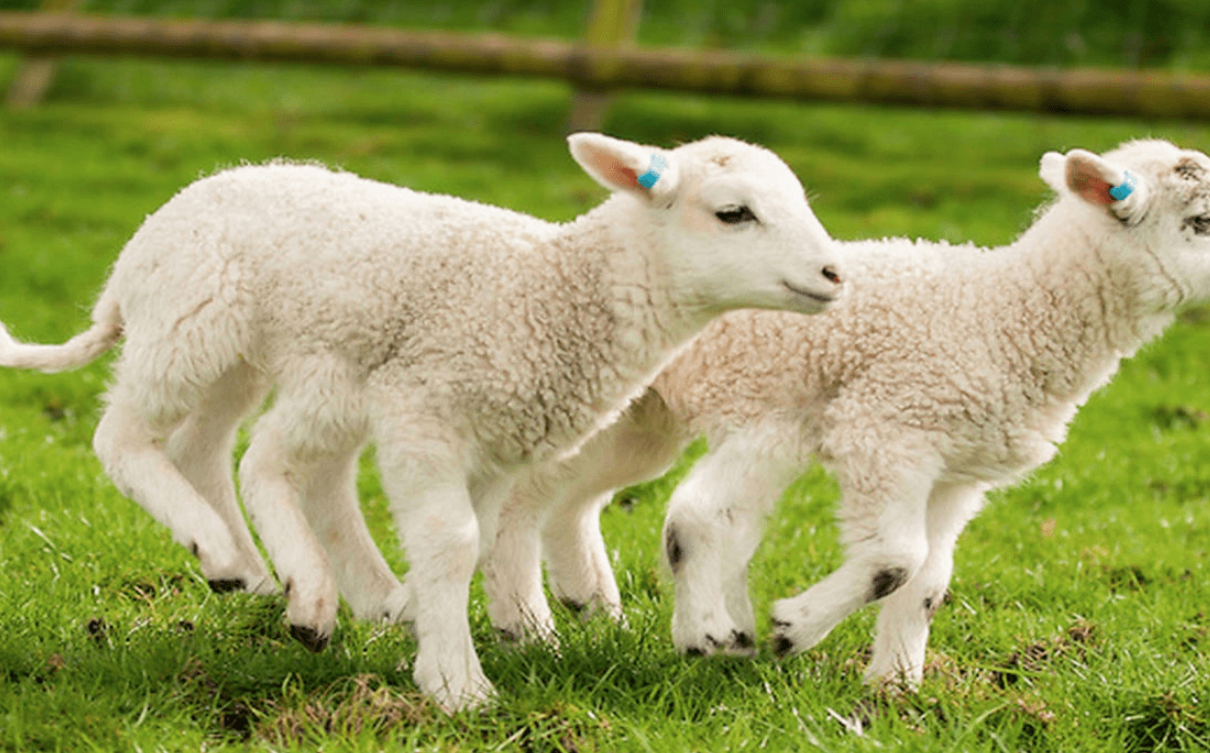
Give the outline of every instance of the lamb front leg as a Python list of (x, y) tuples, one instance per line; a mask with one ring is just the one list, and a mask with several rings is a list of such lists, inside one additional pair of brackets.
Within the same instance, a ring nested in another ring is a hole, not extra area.
[(775, 602), (772, 613), (775, 651), (783, 655), (807, 650), (821, 641), (838, 623), (861, 606), (886, 599), (917, 576), (929, 553), (927, 524), (928, 503), (940, 465), (936, 459), (914, 459), (909, 452), (899, 452), (871, 440), (857, 447), (877, 448), (867, 454), (855, 451), (837, 461), (842, 496), (840, 514), (841, 537), (847, 548), (846, 560), (841, 567), (800, 595)]
[(548, 570), (549, 587), (555, 598), (585, 618), (601, 613), (616, 622), (624, 619), (620, 595), (600, 525), (601, 513), (611, 504), (615, 491), (611, 489), (594, 497), (590, 495), (585, 499), (582, 495), (573, 500), (566, 500), (554, 509), (543, 528), (542, 547)]
[(455, 449), (459, 442), (425, 416), (379, 416), (376, 428), (381, 475), (401, 540), (411, 562), (406, 583), (411, 592), (414, 632), (418, 645), (413, 675), (419, 689), (449, 713), (474, 707), (484, 703), (495, 692), (481, 667), (471, 636), (468, 614), (470, 585), (481, 552), (480, 524), (464, 470), (468, 463)]
[(780, 654), (798, 654), (823, 640), (831, 630), (856, 609), (889, 597), (914, 578), (928, 557), (927, 504), (941, 465), (938, 459), (914, 459), (909, 452), (897, 452), (874, 439), (879, 432), (871, 430), (868, 441), (850, 447), (872, 448), (870, 453), (854, 451), (836, 461), (841, 490), (840, 524), (842, 541), (847, 547), (845, 564), (804, 592), (773, 604), (773, 648)]
[(670, 408), (657, 391), (649, 389), (612, 424), (590, 439), (578, 454), (564, 464), (562, 493), (552, 507), (543, 528), (543, 551), (550, 589), (557, 598), (586, 617), (602, 612), (616, 621), (623, 619), (620, 595), (601, 530), (600, 518), (618, 490), (662, 476), (675, 463), (692, 438), (691, 430)]
[(770, 425), (750, 427), (711, 439), (714, 446), (697, 464), (672, 495), (664, 528), (665, 555), (675, 582), (675, 603), (672, 628), (674, 644), (684, 652), (696, 655), (724, 653), (749, 655), (755, 652), (755, 620), (748, 594), (748, 565), (760, 541), (765, 519), (781, 493), (802, 469), (807, 456), (798, 440), (800, 428)]
[(558, 494), (531, 474), (518, 484), (504, 503), (499, 515), (496, 539), (490, 551), (485, 553), (481, 567), (484, 577), (483, 584), (488, 600), (488, 615), (498, 634), (506, 640), (520, 642), (541, 641), (553, 643), (557, 641), (553, 616), (543, 590), (540, 550), (540, 532), (549, 496)]

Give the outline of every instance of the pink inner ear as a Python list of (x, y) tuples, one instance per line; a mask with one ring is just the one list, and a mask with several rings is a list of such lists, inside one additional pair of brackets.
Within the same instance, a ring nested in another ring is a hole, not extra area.
[(634, 170), (625, 166), (619, 161), (615, 159), (608, 159), (603, 167), (602, 171), (607, 179), (612, 183), (622, 188), (633, 189), (639, 188), (638, 179), (638, 173)]
[(639, 187), (638, 180), (638, 172), (626, 166), (618, 156), (602, 149), (593, 149), (588, 156), (591, 165), (596, 174), (607, 183), (618, 188), (627, 189), (634, 189)]
[(1116, 200), (1109, 194), (1110, 184), (1098, 175), (1085, 172), (1076, 172), (1070, 176), (1069, 185), (1073, 191), (1089, 202), (1108, 206)]

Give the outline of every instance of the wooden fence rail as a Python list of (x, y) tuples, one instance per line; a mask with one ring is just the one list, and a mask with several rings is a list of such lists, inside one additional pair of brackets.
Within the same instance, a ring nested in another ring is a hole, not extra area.
[(188, 21), (29, 12), (0, 12), (0, 46), (34, 54), (126, 55), (399, 67), (480, 74), (495, 74), (564, 79), (586, 87), (663, 89), (717, 94), (940, 107), (1200, 119), (1210, 118), (1210, 76), (1150, 71), (1027, 68), (1010, 66), (851, 59), (801, 59), (764, 55), (668, 49), (608, 48), (490, 34), (460, 34), (352, 26), (267, 22)]

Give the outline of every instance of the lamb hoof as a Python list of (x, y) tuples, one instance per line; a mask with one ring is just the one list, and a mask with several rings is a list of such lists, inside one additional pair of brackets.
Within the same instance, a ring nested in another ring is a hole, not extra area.
[(689, 656), (698, 657), (713, 656), (726, 646), (711, 634), (705, 634), (702, 645), (692, 645), (685, 648), (684, 653)]
[(778, 657), (783, 657), (795, 651), (795, 642), (784, 633), (791, 627), (790, 623), (780, 620), (775, 619), (771, 622), (776, 631), (773, 641), (773, 650)]
[(755, 641), (752, 635), (743, 631), (736, 630), (732, 632), (728, 648), (728, 652), (734, 655), (747, 656), (751, 656), (755, 654)]
[(241, 579), (216, 579), (207, 581), (212, 592), (218, 594), (223, 594), (244, 589), (246, 583)]
[(329, 642), (330, 636), (323, 635), (313, 628), (301, 625), (290, 625), (290, 632), (292, 637), (298, 641), (311, 652), (316, 653), (322, 652)]
[(731, 656), (751, 656), (755, 654), (755, 642), (751, 634), (741, 630), (732, 630), (726, 641), (721, 641), (710, 634), (706, 634), (699, 645), (692, 645), (685, 648), (684, 653), (689, 656), (702, 657), (720, 654)]
[(586, 611), (588, 604), (574, 599), (560, 599), (561, 604), (574, 614), (583, 618), (583, 617), (587, 616)]

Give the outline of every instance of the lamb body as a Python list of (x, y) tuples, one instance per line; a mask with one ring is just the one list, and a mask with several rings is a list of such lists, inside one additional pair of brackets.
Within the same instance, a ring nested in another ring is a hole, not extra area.
[[(189, 353), (187, 366), (201, 385), (213, 381), (237, 357), (262, 373), (308, 380), (315, 360), (339, 362), (355, 384), (381, 381), (384, 370), (400, 374), (412, 401), (443, 406), (444, 417), (482, 448), (481, 463), (509, 465), (563, 447), (609, 409), (593, 399), (604, 383), (633, 381), (641, 375), (624, 371), (629, 364), (611, 352), (610, 317), (627, 318), (627, 302), (609, 297), (605, 256), (587, 257), (566, 253), (556, 226), (504, 209), (387, 186), (315, 166), (281, 164), (228, 171), (194, 185), (171, 201), (146, 224), (115, 265), (111, 287), (121, 292), (128, 337), (138, 342), (171, 338), (209, 343), (218, 331), (229, 336), (215, 352)], [(195, 228), (200, 206), (223, 214), (222, 226), (205, 228), (215, 236), (180, 245)], [(121, 368), (169, 373), (176, 360), (129, 364), (142, 351), (130, 343)], [(551, 356), (595, 377), (548, 369), (542, 358)], [(173, 413), (196, 403), (196, 397), (188, 393), (156, 412)], [(343, 411), (353, 423), (365, 421), (364, 409)], [(590, 233), (570, 234), (580, 242), (597, 243)], [(327, 445), (322, 435), (297, 440)], [(166, 301), (160, 287), (173, 289), (175, 296)], [(163, 255), (167, 248), (176, 248), (169, 264)], [(547, 416), (543, 402), (559, 406)]]
[[(723, 310), (769, 305), (812, 313), (825, 307), (841, 290), (831, 241), (811, 213), (798, 180), (774, 154), (740, 142), (715, 137), (664, 153), (668, 167), (653, 187), (637, 181), (654, 149), (593, 134), (572, 136), (572, 155), (615, 196), (566, 226), (450, 197), (423, 194), (308, 165), (275, 164), (230, 170), (192, 184), (150, 216), (124, 249), (93, 311), (94, 326), (62, 346), (19, 344), (0, 328), (0, 364), (53, 371), (82, 365), (125, 337), (94, 445), (110, 477), (199, 557), (203, 572), (216, 590), (274, 591), (273, 582), (242, 520), (229, 466), (237, 425), (275, 388), (274, 404), (257, 422), (239, 469), (243, 499), (288, 596), (287, 619), (295, 636), (316, 651), (325, 645), (334, 625), (339, 586), (358, 617), (413, 620), (419, 646), (414, 672), (420, 688), (449, 710), (474, 705), (491, 693), (471, 643), (466, 611), (470, 576), (492, 544), (499, 507), (513, 479), (526, 465), (567, 452), (617, 413), (683, 343)], [(406, 586), (397, 582), (366, 531), (356, 500), (356, 459), (367, 439), (375, 440), (384, 484), (411, 566)], [(733, 223), (735, 207), (745, 207), (759, 222)]]
[[(613, 426), (594, 437), (577, 457), (539, 472), (516, 492), (504, 510), (492, 568), (499, 574), (496, 592), (514, 620), (548, 621), (537, 557), (540, 524), (552, 591), (566, 601), (622, 613), (596, 518), (615, 488), (649, 478), (668, 466), (693, 436), (706, 434), (710, 449), (673, 493), (664, 530), (665, 555), (675, 578), (674, 643), (688, 653), (752, 653), (756, 626), (747, 590), (747, 567), (761, 536), (763, 520), (782, 491), (814, 456), (836, 473), (842, 493), (837, 515), (848, 558), (840, 568), (807, 591), (773, 605), (774, 646), (780, 653), (805, 651), (860, 605), (882, 603), (868, 678), (921, 679), (930, 619), (947, 592), (957, 535), (980, 508), (987, 489), (1012, 482), (1052, 457), (1078, 407), (1115, 372), (1120, 361), (1162, 331), (1182, 305), (1210, 297), (1210, 159), (1160, 141), (1131, 142), (1103, 158), (1081, 150), (1044, 157), (1042, 174), (1061, 196), (1012, 246), (991, 250), (900, 240), (842, 243), (851, 286), (844, 302), (818, 317), (792, 317), (773, 312), (737, 311), (714, 322), (656, 378), (647, 394)], [(1125, 168), (1141, 182), (1133, 195), (1118, 202), (1107, 191), (1124, 180)]]

